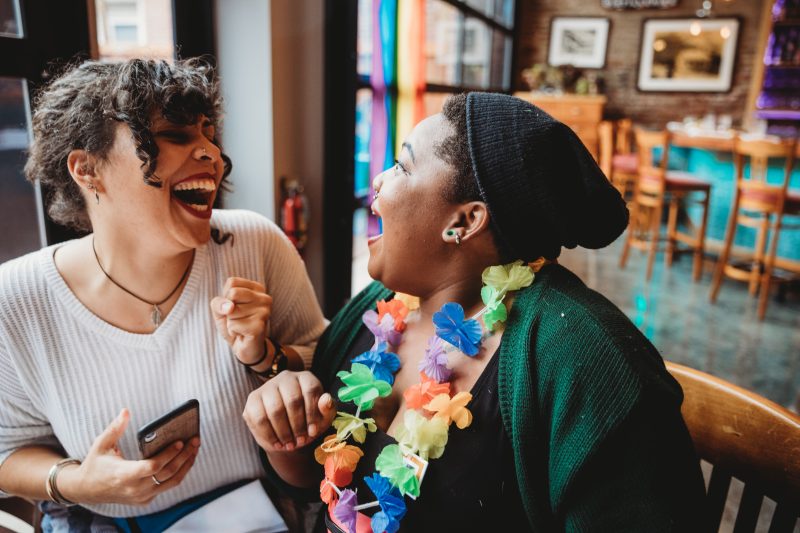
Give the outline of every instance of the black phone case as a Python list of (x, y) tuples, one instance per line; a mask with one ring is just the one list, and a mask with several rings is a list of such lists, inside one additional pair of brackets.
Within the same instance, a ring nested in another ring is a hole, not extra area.
[(199, 434), (199, 402), (195, 399), (191, 399), (165, 414), (141, 427), (137, 433), (137, 440), (143, 458), (148, 458), (158, 453), (171, 444), (179, 440), (185, 441)]

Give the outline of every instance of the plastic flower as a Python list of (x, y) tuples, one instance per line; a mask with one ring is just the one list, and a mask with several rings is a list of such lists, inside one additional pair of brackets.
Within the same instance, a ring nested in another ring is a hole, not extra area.
[(336, 459), (345, 467), (354, 471), (360, 459), (363, 455), (363, 451), (359, 448), (352, 445), (346, 444), (346, 442), (337, 440), (337, 435), (329, 435), (320, 446), (315, 449), (315, 458), (318, 463), (324, 465), (329, 456), (336, 456)]
[(400, 367), (400, 361), (397, 355), (387, 351), (387, 342), (379, 342), (377, 346), (371, 350), (364, 352), (357, 356), (351, 361), (354, 363), (361, 363), (368, 367), (372, 372), (375, 379), (387, 382), (391, 385), (394, 383), (394, 374)]
[(438, 458), (442, 456), (448, 440), (448, 423), (443, 417), (434, 417), (429, 419), (415, 411), (409, 410), (404, 413), (404, 423), (398, 429), (396, 437), (403, 452), (408, 453), (415, 453), (425, 460)]
[(505, 265), (492, 266), (485, 269), (482, 274), (482, 279), (483, 283), (496, 289), (500, 294), (504, 294), (509, 291), (515, 291), (528, 286), (533, 282), (534, 278), (533, 270), (526, 264), (519, 260), (512, 263)]
[(340, 441), (345, 441), (351, 435), (356, 442), (363, 443), (365, 440), (367, 431), (375, 432), (377, 427), (373, 418), (366, 418), (362, 419), (344, 412), (337, 412), (337, 415), (332, 424), (337, 431), (336, 439)]
[(439, 383), (421, 372), (420, 375), (421, 382), (408, 388), (404, 391), (403, 396), (408, 407), (412, 409), (419, 409), (429, 402), (435, 397), (440, 394), (447, 394), (449, 397), (450, 387), (450, 382)]
[(342, 493), (337, 504), (333, 511), (334, 516), (346, 527), (349, 533), (356, 533), (357, 511), (353, 508), (358, 504), (355, 492), (349, 489), (345, 489)]
[(395, 293), (394, 300), (402, 301), (410, 312), (419, 309), (420, 305), (420, 301), (419, 297), (407, 294), (401, 293)]
[(391, 384), (383, 380), (378, 380), (374, 378), (371, 370), (365, 365), (358, 363), (352, 363), (350, 372), (344, 371), (337, 372), (337, 375), (345, 385), (338, 391), (339, 399), (344, 402), (351, 401), (357, 406), (363, 410), (367, 410), (371, 409), (376, 398), (388, 396), (391, 392)]
[(507, 311), (502, 298), (503, 295), (494, 287), (486, 285), (481, 289), (481, 298), (487, 309), (483, 316), (484, 322), (488, 330), (493, 330), (496, 323), (505, 321), (507, 317)]
[(448, 360), (447, 355), (444, 350), (444, 341), (436, 336), (432, 336), (429, 340), (425, 354), (417, 368), (427, 376), (438, 382), (445, 382), (449, 380), (452, 374), (452, 370), (447, 367)]
[(375, 496), (382, 511), (374, 514), (371, 523), (373, 531), (395, 533), (399, 528), (399, 522), (406, 513), (406, 507), (405, 502), (398, 489), (392, 486), (386, 478), (376, 473), (371, 476), (363, 479)]
[(405, 319), (409, 311), (405, 304), (400, 299), (394, 299), (387, 302), (382, 300), (377, 302), (378, 314), (379, 320), (382, 320), (385, 315), (388, 314), (394, 318), (395, 324), (395, 329), (399, 332), (404, 331), (406, 326)]
[(404, 496), (409, 494), (415, 498), (419, 496), (420, 488), (419, 481), (415, 474), (415, 471), (405, 463), (400, 446), (396, 444), (392, 444), (384, 447), (375, 461), (375, 468), (385, 478)]
[(441, 418), (447, 421), (448, 426), (451, 422), (455, 422), (458, 428), (463, 429), (469, 426), (472, 420), (472, 413), (465, 407), (472, 400), (472, 395), (468, 392), (460, 392), (451, 398), (447, 395), (442, 394), (434, 398), (424, 409), (435, 413), (434, 418)]
[(324, 466), (325, 477), (321, 483), (320, 488), (320, 496), (322, 501), (330, 505), (338, 499), (338, 493), (331, 485), (341, 487), (349, 485), (352, 481), (353, 472), (347, 469), (335, 456), (331, 455), (326, 460)]
[(456, 347), (469, 357), (478, 354), (482, 333), (481, 325), (474, 319), (465, 320), (465, 315), (462, 306), (457, 303), (450, 302), (443, 305), (440, 311), (434, 313), (433, 320), (435, 327), (436, 335)]
[(362, 321), (372, 333), (375, 337), (377, 343), (383, 342), (387, 342), (395, 347), (400, 344), (402, 340), (402, 333), (396, 330), (394, 318), (390, 315), (386, 314), (379, 320), (377, 311), (369, 310), (362, 315)]

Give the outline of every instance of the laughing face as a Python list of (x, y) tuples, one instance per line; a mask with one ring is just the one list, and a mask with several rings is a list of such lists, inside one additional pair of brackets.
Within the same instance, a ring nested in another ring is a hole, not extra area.
[(454, 170), (435, 153), (435, 146), (451, 133), (451, 127), (441, 115), (435, 115), (420, 122), (407, 138), (394, 166), (375, 177), (373, 185), (378, 194), (372, 210), (382, 219), (383, 234), (369, 240), (369, 275), (393, 290), (419, 295), (427, 294), (440, 279), (434, 273), (453, 248), (441, 239), (449, 223), (453, 206), (445, 200), (445, 189)]
[(159, 150), (154, 176), (160, 180), (161, 188), (144, 183), (141, 161), (136, 154), (136, 147), (129, 128), (122, 124), (117, 126), (115, 142), (106, 159), (98, 168), (104, 190), (101, 212), (107, 215), (121, 232), (131, 238), (144, 235), (163, 250), (178, 252), (198, 247), (209, 240), (211, 210), (222, 178), (223, 166), (220, 149), (213, 141), (215, 133), (213, 124), (201, 115), (195, 124), (183, 125), (172, 123), (159, 116), (152, 123), (151, 130)]

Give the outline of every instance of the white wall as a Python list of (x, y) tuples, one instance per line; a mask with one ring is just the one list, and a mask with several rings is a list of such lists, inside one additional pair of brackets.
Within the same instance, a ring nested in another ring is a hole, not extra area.
[(226, 152), (233, 160), (233, 170), (230, 179), (233, 191), (225, 195), (225, 207), (254, 210), (275, 221), (274, 168), (273, 153), (272, 58), (270, 0), (215, 0), (215, 26), (218, 62), (225, 110), (222, 141)]

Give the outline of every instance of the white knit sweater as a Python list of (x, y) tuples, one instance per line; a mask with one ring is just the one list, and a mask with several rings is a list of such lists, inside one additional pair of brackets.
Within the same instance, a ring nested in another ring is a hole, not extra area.
[(214, 211), (211, 226), (234, 236), (224, 244), (209, 243), (197, 249), (194, 264), (181, 296), (162, 324), (153, 334), (133, 334), (106, 323), (86, 308), (70, 290), (54, 265), (55, 245), (0, 265), (0, 464), (19, 447), (35, 444), (61, 446), (69, 457), (84, 458), (94, 440), (125, 406), (131, 411), (131, 422), (119, 444), (127, 459), (140, 459), (135, 437), (138, 428), (190, 398), (200, 401), (201, 447), (195, 464), (180, 486), (162, 494), (145, 507), (110, 504), (86, 506), (93, 511), (110, 517), (140, 515), (162, 510), (191, 497), (240, 479), (261, 477), (262, 473), (256, 446), (241, 416), (249, 392), (259, 384), (236, 360), (225, 340), (218, 334), (208, 304), (231, 275), (262, 282), (274, 299), (269, 334), (285, 345), (293, 346), (309, 365), (316, 341), (326, 325), (301, 258), (278, 227), (264, 218), (248, 211)]

